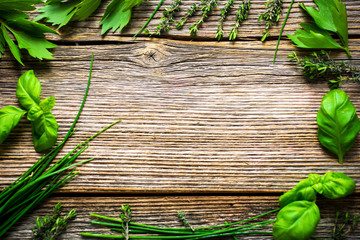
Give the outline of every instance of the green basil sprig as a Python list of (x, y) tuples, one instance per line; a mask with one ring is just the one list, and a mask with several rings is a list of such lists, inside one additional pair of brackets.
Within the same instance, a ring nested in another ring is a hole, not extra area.
[(285, 240), (289, 239), (294, 240), (306, 240), (310, 238), (314, 232), (317, 225), (320, 219), (320, 212), (315, 202), (317, 193), (321, 194), (327, 198), (334, 199), (348, 196), (355, 191), (355, 181), (343, 173), (335, 172), (328, 172), (322, 176), (315, 174), (309, 174), (308, 178), (299, 182), (293, 189), (288, 192), (283, 194), (279, 199), (279, 204), (282, 208), (279, 212), (275, 223), (273, 226), (273, 235), (275, 240)]
[(22, 75), (19, 79), (16, 91), (16, 95), (20, 103), (27, 111), (11, 106), (7, 106), (0, 110), (0, 145), (7, 138), (11, 131), (19, 122), (22, 117), (27, 113), (27, 119), (31, 121), (32, 129), (32, 133), (35, 150), (39, 152), (49, 149), (56, 143), (57, 139), (58, 124), (55, 118), (50, 111), (52, 110), (55, 104), (55, 97), (50, 97), (40, 102), (41, 85), (39, 80), (35, 76), (33, 70), (29, 70)]
[(337, 89), (332, 90), (323, 97), (320, 108), (317, 115), (318, 131), (318, 137), (321, 144), (329, 150), (338, 155), (339, 163), (343, 163), (343, 157), (347, 151), (349, 151), (354, 145), (356, 136), (360, 130), (360, 121), (356, 113), (356, 109), (349, 99), (348, 95), (344, 91)]

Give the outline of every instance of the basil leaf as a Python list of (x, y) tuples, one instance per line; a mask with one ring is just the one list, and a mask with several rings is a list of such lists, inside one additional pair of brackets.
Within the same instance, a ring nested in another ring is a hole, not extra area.
[(54, 108), (55, 102), (55, 97), (51, 97), (47, 98), (42, 101), (41, 101), (39, 105), (43, 112), (49, 112)]
[(43, 111), (38, 105), (34, 105), (28, 112), (27, 117), (28, 120), (33, 122), (34, 121), (36, 120), (43, 115)]
[(315, 201), (316, 199), (317, 192), (315, 190), (312, 186), (313, 185), (309, 179), (305, 179), (305, 180), (300, 181), (291, 191), (287, 192), (280, 196), (279, 200), (279, 204), (281, 208), (282, 208), (293, 202), (301, 200)]
[(318, 132), (318, 137), (321, 144), (329, 150), (337, 155), (340, 163), (342, 163), (344, 154), (351, 149), (355, 142), (356, 136), (360, 130), (360, 122), (356, 112), (355, 108), (344, 91), (335, 88), (325, 95), (322, 100), (320, 109), (317, 114)]
[(319, 209), (315, 203), (304, 200), (290, 203), (279, 211), (275, 224), (273, 226), (273, 236), (275, 240), (306, 240), (310, 238), (313, 234), (317, 225), (320, 220), (320, 214)]
[(55, 117), (50, 113), (44, 113), (38, 118), (32, 122), (32, 133), (34, 144), (35, 149), (38, 153), (39, 152), (46, 150), (53, 146), (56, 143), (58, 135), (57, 137), (58, 124), (56, 121)]
[(0, 144), (4, 142), (4, 141), (8, 136), (13, 128), (17, 125), (26, 112), (27, 111), (22, 110), (22, 109), (11, 106), (6, 106), (0, 110)]
[(321, 181), (321, 176), (317, 174), (310, 174), (309, 173), (308, 178), (311, 183), (313, 189), (314, 188), (317, 192), (321, 194), (323, 190), (323, 187)]
[(30, 71), (25, 72), (19, 79), (16, 91), (16, 95), (21, 105), (28, 110), (30, 110), (34, 105), (38, 105), (40, 102), (40, 98), (41, 86), (40, 82), (35, 76), (33, 70), (28, 70)]
[(323, 191), (322, 195), (330, 199), (334, 199), (348, 196), (349, 195), (354, 192), (355, 188), (355, 181), (351, 178), (346, 175), (346, 174), (338, 172), (327, 172), (321, 179), (321, 180), (323, 187)]

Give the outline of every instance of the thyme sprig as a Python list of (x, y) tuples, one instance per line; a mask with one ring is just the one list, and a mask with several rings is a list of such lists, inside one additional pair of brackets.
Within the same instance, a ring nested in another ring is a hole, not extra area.
[(46, 216), (42, 218), (38, 217), (35, 221), (36, 225), (32, 228), (33, 234), (32, 239), (35, 240), (52, 240), (57, 238), (66, 228), (70, 220), (72, 220), (76, 215), (76, 211), (73, 209), (65, 216), (62, 218), (60, 217), (61, 211), (62, 213), (61, 209), (63, 205), (60, 201), (54, 208), (53, 213), (51, 216)]
[(269, 30), (270, 28), (273, 24), (278, 22), (281, 14), (283, 13), (283, 9), (282, 4), (283, 4), (282, 0), (268, 0), (266, 4), (265, 3), (266, 11), (259, 16), (258, 21), (264, 20), (265, 22), (265, 27), (261, 41), (265, 41), (267, 37), (271, 36), (270, 35)]
[(159, 35), (163, 32), (165, 32), (169, 31), (170, 26), (175, 22), (174, 18), (177, 12), (179, 12), (180, 8), (179, 10), (180, 5), (182, 5), (182, 1), (180, 0), (174, 0), (172, 4), (171, 4), (169, 8), (165, 8), (165, 9), (163, 12), (163, 17), (159, 19), (161, 20), (161, 21), (156, 28), (155, 35)]
[(337, 211), (336, 214), (334, 227), (332, 231), (331, 238), (331, 239), (336, 240), (341, 240), (345, 239), (347, 235), (357, 227), (359, 223), (359, 216), (357, 215), (352, 216), (347, 212), (344, 213), (340, 211)]
[(296, 62), (302, 69), (302, 71), (307, 78), (311, 79), (315, 79), (324, 78), (329, 80), (329, 85), (330, 89), (336, 89), (341, 85), (343, 81), (348, 81), (348, 80), (360, 82), (360, 69), (348, 63), (343, 61), (337, 62), (331, 58), (328, 52), (323, 50), (318, 53), (316, 52), (312, 52), (311, 57), (307, 57), (300, 59), (295, 52), (287, 56), (292, 61)]
[(251, 7), (251, 1), (249, 0), (243, 0), (239, 5), (239, 7), (236, 16), (236, 21), (234, 26), (230, 32), (229, 36), (229, 40), (235, 40), (238, 34), (238, 29), (243, 21), (245, 21), (248, 17), (248, 13)]
[(197, 20), (190, 28), (190, 34), (191, 36), (195, 36), (197, 32), (205, 20), (207, 17), (208, 19), (208, 13), (210, 13), (217, 5), (217, 1), (219, 0), (201, 0), (202, 4), (202, 8), (201, 9), (202, 13), (200, 19)]
[(129, 204), (125, 205), (122, 205), (120, 214), (120, 218), (122, 222), (121, 221), (121, 225), (123, 232), (124, 239), (127, 240), (129, 239), (129, 223), (131, 220), (131, 213), (132, 215), (131, 209), (129, 205)]
[(188, 18), (194, 15), (196, 11), (200, 8), (200, 5), (196, 3), (194, 3), (187, 11), (187, 13), (183, 16), (179, 22), (178, 21), (176, 26), (178, 30), (181, 30), (186, 22), (187, 22)]
[(219, 21), (218, 29), (217, 30), (216, 38), (219, 42), (223, 37), (224, 33), (223, 27), (223, 24), (226, 18), (232, 9), (232, 5), (234, 4), (234, 0), (228, 0), (228, 1), (225, 5), (221, 10), (221, 17)]
[(186, 213), (181, 211), (182, 212), (179, 212), (177, 213), (180, 221), (182, 222), (185, 227), (189, 227), (194, 233), (195, 229), (194, 228), (188, 220), (186, 216)]

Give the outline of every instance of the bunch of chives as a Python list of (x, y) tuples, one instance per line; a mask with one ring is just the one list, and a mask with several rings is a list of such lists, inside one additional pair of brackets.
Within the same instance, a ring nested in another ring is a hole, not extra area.
[[(49, 166), (65, 144), (68, 139), (74, 132), (74, 128), (77, 121), (84, 106), (86, 98), (88, 94), (91, 78), (93, 62), (93, 55), (91, 59), (90, 71), (87, 86), (82, 103), (73, 123), (61, 143), (56, 146), (52, 151), (42, 157), (31, 167), (9, 186), (0, 193), (0, 237), (4, 235), (20, 218), (30, 211), (57, 189), (76, 176), (80, 172), (75, 172), (75, 166), (91, 161), (92, 159), (85, 160), (78, 163), (73, 163), (81, 153), (85, 151), (88, 147), (88, 142), (95, 137), (118, 122), (118, 121), (105, 128), (77, 146), (49, 168)], [(71, 169), (69, 173), (65, 175), (64, 170)]]

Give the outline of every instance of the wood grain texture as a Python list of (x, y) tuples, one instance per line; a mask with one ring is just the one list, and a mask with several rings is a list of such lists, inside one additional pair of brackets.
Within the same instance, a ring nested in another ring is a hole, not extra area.
[[(79, 198), (74, 199), (67, 197), (56, 197), (48, 200), (33, 212), (32, 216), (26, 217), (15, 227), (9, 232), (6, 238), (10, 240), (21, 239), (29, 239), (31, 235), (31, 229), (34, 224), (34, 219), (38, 216), (42, 216), (49, 215), (56, 204), (60, 201), (64, 204), (64, 213), (74, 209), (77, 211), (77, 216), (60, 239), (95, 239), (91, 238), (80, 237), (80, 232), (86, 232), (110, 234), (109, 229), (89, 223), (92, 220), (98, 219), (88, 216), (89, 212), (108, 216), (118, 218), (119, 210), (122, 204), (130, 204), (133, 210), (132, 221), (140, 223), (154, 225), (164, 227), (182, 227), (177, 217), (177, 211), (186, 211), (188, 219), (194, 227), (198, 227), (222, 224), (226, 221), (230, 223), (258, 215), (274, 209), (278, 208), (277, 201), (278, 197), (258, 196), (177, 196), (175, 197), (114, 197), (110, 198), (96, 197)], [(323, 239), (328, 239), (334, 224), (334, 219), (336, 211), (350, 211), (351, 214), (360, 214), (359, 209), (360, 197), (349, 197), (346, 199), (331, 200), (319, 199), (317, 202), (319, 206), (321, 214), (321, 220), (313, 237)], [(250, 236), (242, 236), (238, 239), (272, 239), (272, 236), (256, 235)], [(347, 239), (357, 239), (360, 234), (360, 229), (357, 229), (349, 235)], [(271, 214), (266, 217), (259, 218), (259, 220), (266, 220), (275, 219), (276, 214)], [(271, 226), (263, 229), (267, 231), (271, 230)], [(233, 239), (223, 237), (224, 240)]]
[[(121, 123), (93, 141), (89, 150), (80, 159), (95, 157), (93, 161), (80, 167), (81, 174), (61, 191), (69, 192), (119, 192), (123, 193), (176, 192), (190, 193), (199, 192), (282, 192), (291, 188), (310, 173), (322, 174), (328, 171), (342, 171), (359, 182), (359, 141), (345, 157), (343, 165), (338, 164), (336, 157), (325, 150), (318, 142), (316, 116), (322, 98), (328, 90), (326, 81), (308, 82), (294, 65), (285, 58), (294, 49), (288, 41), (282, 43), (277, 65), (270, 64), (273, 53), (272, 42), (262, 45), (258, 42), (228, 43), (193, 42), (169, 40), (133, 41), (128, 44), (90, 45), (95, 57), (93, 80), (85, 108), (77, 126), (78, 130), (66, 148), (67, 150), (117, 119), (122, 119)], [(64, 136), (76, 113), (84, 92), (89, 66), (89, 45), (81, 46), (59, 46), (55, 52), (56, 60), (43, 63), (29, 62), (28, 68), (34, 68), (43, 86), (43, 98), (54, 95), (57, 101), (54, 113), (60, 125), (60, 136)], [(0, 164), (0, 184), (6, 186), (35, 161), (39, 155), (35, 154), (32, 148), (30, 125), (24, 120), (0, 149), (2, 153)], [(1, 63), (0, 73), (3, 77), (0, 81), (3, 103), (17, 105), (15, 96), (16, 80), (25, 69), (11, 68), (11, 63), (4, 59)], [(345, 83), (342, 89), (346, 90), (355, 106), (360, 109), (359, 83)], [(359, 65), (360, 40), (351, 40), (352, 64)], [(336, 58), (345, 59), (345, 53), (339, 53)]]
[[(101, 37), (101, 28), (99, 24), (106, 7), (110, 0), (105, 0), (98, 9), (91, 17), (84, 21), (78, 22), (73, 22), (60, 30), (61, 34), (60, 36), (53, 35), (49, 36), (49, 39), (74, 42), (72, 41), (122, 41), (122, 37), (132, 37), (143, 26), (158, 4), (158, 1), (144, 1), (140, 6), (133, 9), (132, 19), (128, 26), (120, 33), (116, 32), (114, 33), (110, 31), (105, 35)], [(199, 19), (200, 11), (188, 20), (183, 29), (179, 31), (173, 26), (168, 33), (162, 34), (161, 37), (176, 39), (199, 40), (214, 40), (216, 33), (221, 9), (228, 0), (219, 0), (218, 5), (203, 24), (196, 37), (189, 36), (189, 28)], [(264, 22), (258, 22), (258, 15), (265, 11), (265, 0), (253, 0), (249, 14), (249, 18), (243, 23), (239, 29), (238, 40), (260, 40), (264, 29)], [(359, 22), (360, 9), (359, 4), (354, 0), (343, 0), (347, 7), (349, 30), (350, 37), (355, 36), (359, 37), (360, 21)], [(284, 34), (292, 34), (299, 27), (299, 23), (310, 20), (296, 2), (291, 12)], [(162, 10), (170, 6), (173, 0), (165, 0), (162, 6), (148, 26), (148, 29), (153, 33), (162, 16)], [(284, 14), (281, 16), (279, 24), (274, 25), (270, 32), (272, 37), (268, 39), (277, 39), (286, 12), (290, 4), (291, 0), (284, 0)], [(224, 24), (224, 38), (226, 39), (235, 22), (236, 11), (234, 10), (229, 15)], [(180, 8), (180, 11), (174, 19), (178, 22), (182, 16), (184, 16), (188, 8), (194, 3), (200, 1), (186, 0)], [(308, 6), (314, 6), (313, 1), (309, 0), (302, 1)], [(240, 1), (235, 1), (234, 5), (236, 9)]]

